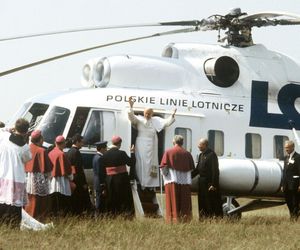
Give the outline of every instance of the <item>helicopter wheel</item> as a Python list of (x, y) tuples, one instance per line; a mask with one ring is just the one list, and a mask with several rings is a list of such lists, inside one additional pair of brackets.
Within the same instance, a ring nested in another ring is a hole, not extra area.
[(241, 219), (242, 214), (241, 212), (237, 212), (233, 214), (228, 214), (228, 212), (240, 206), (239, 204), (234, 198), (230, 197), (224, 197), (222, 200), (223, 204), (222, 205), (223, 214), (225, 218), (234, 219)]

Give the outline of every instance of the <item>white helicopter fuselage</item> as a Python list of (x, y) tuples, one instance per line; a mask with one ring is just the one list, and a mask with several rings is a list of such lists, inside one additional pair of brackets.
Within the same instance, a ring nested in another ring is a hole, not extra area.
[[(91, 158), (95, 151), (94, 142), (101, 140), (110, 141), (111, 135), (118, 134), (123, 138), (122, 149), (128, 151), (135, 138), (127, 116), (128, 100), (131, 95), (135, 99), (134, 110), (140, 114), (147, 107), (153, 108), (156, 116), (167, 117), (177, 108), (176, 121), (159, 136), (160, 154), (168, 148), (172, 147), (172, 138), (176, 133), (184, 136), (186, 149), (190, 151), (196, 162), (199, 151), (197, 146), (200, 138), (208, 138), (212, 147), (218, 154), (220, 161), (220, 186), (224, 195), (249, 195), (278, 196), (280, 191), (283, 163), (278, 159), (284, 157), (283, 145), (285, 140), (295, 138), (290, 124), (294, 124), (295, 131), (300, 130), (300, 67), (293, 60), (281, 54), (267, 50), (263, 45), (256, 45), (245, 48), (226, 46), (190, 44), (170, 44), (163, 53), (164, 57), (116, 56), (92, 60), (84, 66), (83, 84), (91, 88), (64, 91), (35, 97), (26, 103), (12, 120), (20, 116), (31, 119), (32, 128), (41, 130), (46, 133), (50, 131), (49, 123), (61, 123), (51, 135), (45, 136), (46, 143), (51, 144), (57, 134), (62, 134), (66, 137), (72, 137), (80, 124), (79, 132), (87, 139), (86, 145), (81, 150), (85, 157), (88, 176), (92, 177)], [(78, 117), (84, 120), (78, 123)]]

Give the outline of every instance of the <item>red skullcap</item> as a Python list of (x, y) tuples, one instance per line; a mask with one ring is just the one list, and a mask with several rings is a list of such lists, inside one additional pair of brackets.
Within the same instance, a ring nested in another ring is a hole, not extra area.
[(115, 135), (111, 138), (113, 139), (111, 140), (113, 144), (117, 144), (121, 142), (122, 142), (122, 140), (120, 136)]
[(39, 139), (37, 138), (41, 137), (41, 131), (39, 130), (34, 130), (31, 134), (31, 138), (34, 139)]
[(65, 140), (65, 138), (61, 135), (60, 135), (56, 137), (55, 142), (60, 143), (64, 142)]

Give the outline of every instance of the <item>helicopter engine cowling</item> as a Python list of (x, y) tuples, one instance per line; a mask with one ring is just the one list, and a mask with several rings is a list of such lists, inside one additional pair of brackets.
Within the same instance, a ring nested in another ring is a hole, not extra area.
[(272, 195), (280, 195), (280, 189), (282, 182), (282, 166), (279, 161), (256, 160), (219, 159), (220, 179), (220, 189), (223, 195), (245, 195), (249, 196), (254, 195), (259, 195), (263, 196)]
[(211, 58), (205, 61), (204, 64), (204, 70), (207, 77), (211, 82), (220, 87), (229, 87), (231, 86), (238, 80), (239, 76), (239, 72), (240, 72), (238, 64), (234, 59), (228, 56), (220, 56), (222, 57), (215, 58)]
[(105, 57), (104, 58), (98, 59), (93, 59), (87, 62), (83, 67), (82, 75), (81, 80), (83, 86), (86, 87), (105, 87), (108, 85), (110, 78), (111, 71), (110, 68), (109, 60)]
[(204, 78), (206, 76), (198, 74), (196, 77), (194, 70), (191, 69), (191, 65), (183, 62), (168, 58), (143, 57), (139, 56), (131, 56), (127, 55), (125, 56), (112, 56), (93, 60), (87, 63), (83, 68), (82, 84), (86, 87), (117, 87), (140, 88), (145, 88), (147, 85), (154, 89), (178, 89), (182, 88), (187, 89), (186, 83), (189, 83), (189, 87), (194, 89), (199, 87), (198, 79)]

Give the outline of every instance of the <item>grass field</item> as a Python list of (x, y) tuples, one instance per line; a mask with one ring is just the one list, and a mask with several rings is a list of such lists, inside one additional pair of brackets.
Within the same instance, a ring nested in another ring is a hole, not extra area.
[[(195, 213), (192, 221), (187, 224), (166, 224), (163, 219), (143, 218), (135, 219), (132, 221), (127, 221), (120, 218), (115, 220), (68, 217), (54, 221), (55, 228), (45, 231), (38, 232), (28, 231), (21, 231), (9, 229), (4, 226), (0, 226), (0, 249), (73, 249), (213, 249), (300, 249), (300, 222), (290, 222), (288, 212), (285, 206), (271, 208), (244, 213), (241, 220), (237, 221), (231, 221), (226, 219), (218, 220), (210, 220), (198, 221), (197, 212)], [(193, 197), (193, 208), (196, 208), (196, 197)]]

